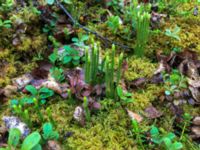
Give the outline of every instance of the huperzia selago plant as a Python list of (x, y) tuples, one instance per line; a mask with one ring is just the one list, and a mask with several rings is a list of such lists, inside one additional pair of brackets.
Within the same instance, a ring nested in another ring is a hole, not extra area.
[(111, 98), (116, 98), (117, 95), (116, 90), (116, 89), (119, 84), (121, 78), (122, 72), (121, 72), (123, 60), (123, 53), (120, 54), (118, 61), (117, 69), (115, 73), (115, 45), (112, 45), (112, 52), (110, 56), (108, 55), (110, 54), (106, 54), (105, 65), (105, 77), (106, 93), (106, 97)]
[(115, 52), (116, 50), (115, 45), (112, 45), (112, 51), (110, 55), (107, 52), (101, 63), (100, 63), (99, 59), (100, 61), (99, 55), (100, 47), (99, 43), (94, 43), (93, 39), (92, 41), (93, 45), (91, 49), (91, 53), (89, 56), (89, 51), (90, 50), (86, 49), (85, 56), (85, 82), (89, 84), (94, 84), (98, 83), (98, 75), (99, 71), (104, 71), (105, 75), (105, 78), (100, 80), (102, 81), (105, 81), (106, 91), (106, 97), (110, 98), (114, 98), (116, 95), (117, 97), (116, 88), (120, 81), (122, 72), (121, 72), (123, 60), (123, 53), (121, 53), (119, 57), (116, 72), (115, 69), (115, 63), (116, 65), (115, 58)]
[(62, 68), (54, 67), (53, 66), (50, 70), (50, 73), (51, 75), (56, 81), (61, 82), (65, 79), (64, 72)]
[(91, 118), (91, 115), (89, 107), (89, 102), (87, 98), (88, 97), (84, 97), (83, 102), (84, 114), (85, 112), (85, 118), (87, 122), (90, 122)]
[(136, 56), (140, 57), (144, 56), (146, 46), (148, 41), (150, 29), (150, 19), (151, 15), (147, 12), (141, 13), (142, 12), (138, 12), (137, 16), (136, 29), (136, 44), (135, 51), (134, 51)]
[(99, 43), (94, 43), (94, 39), (92, 39), (92, 46), (90, 55), (89, 52), (88, 47), (85, 51), (85, 82), (91, 84), (96, 84), (97, 80), (97, 76), (99, 69), (100, 62), (99, 61), (99, 55), (100, 47)]

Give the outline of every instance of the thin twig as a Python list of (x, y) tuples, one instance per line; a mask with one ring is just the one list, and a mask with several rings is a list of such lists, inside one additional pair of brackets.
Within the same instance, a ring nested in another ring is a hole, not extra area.
[(75, 20), (72, 16), (61, 3), (57, 0), (56, 1), (57, 4), (63, 12), (69, 17), (73, 24), (79, 27), (80, 28), (81, 28), (87, 32), (90, 33), (94, 34), (95, 36), (101, 39), (107, 43), (105, 44), (114, 44), (124, 49), (132, 50), (131, 49), (133, 48), (128, 47), (130, 46), (124, 45), (123, 44), (113, 41), (112, 41), (109, 39), (105, 37), (104, 37), (96, 32), (97, 31), (93, 31), (86, 27), (82, 25)]

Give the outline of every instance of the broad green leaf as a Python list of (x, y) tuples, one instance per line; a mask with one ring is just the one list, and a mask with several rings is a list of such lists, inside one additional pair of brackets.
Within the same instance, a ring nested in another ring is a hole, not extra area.
[(64, 57), (62, 62), (64, 63), (62, 64), (69, 64), (67, 63), (71, 62), (72, 58), (71, 56), (66, 56)]
[(38, 93), (36, 88), (32, 85), (28, 85), (24, 88), (31, 93), (31, 94), (35, 96), (36, 94), (37, 96), (37, 92)]
[(43, 126), (43, 138), (46, 140), (56, 140), (60, 137), (59, 136), (58, 132), (54, 131), (53, 132), (53, 127), (51, 123), (45, 123)]
[(43, 99), (50, 97), (54, 95), (54, 91), (45, 87), (42, 87), (39, 91), (39, 96), (42, 100)]
[(11, 128), (9, 132), (8, 145), (11, 147), (16, 147), (19, 143), (21, 135), (21, 133), (19, 129), (15, 128)]
[(43, 126), (43, 133), (46, 134), (47, 134), (53, 131), (53, 127), (51, 123), (45, 123)]
[(26, 137), (22, 144), (21, 150), (31, 150), (38, 145), (41, 139), (41, 137), (39, 133), (39, 132), (36, 131), (32, 133)]
[(157, 127), (153, 126), (150, 131), (151, 137), (157, 137), (159, 135), (159, 131)]
[(171, 140), (172, 140), (176, 137), (174, 133), (170, 132), (171, 133), (168, 133), (166, 137), (170, 139)]

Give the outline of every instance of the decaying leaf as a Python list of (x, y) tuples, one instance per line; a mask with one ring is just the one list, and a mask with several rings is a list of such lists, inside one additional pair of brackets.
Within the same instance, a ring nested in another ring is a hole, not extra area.
[(143, 119), (140, 115), (131, 111), (127, 109), (126, 110), (129, 116), (132, 120), (135, 120), (140, 123)]
[(22, 89), (23, 88), (27, 85), (33, 80), (33, 76), (30, 74), (25, 74), (17, 78), (14, 78), (12, 79), (13, 85), (17, 86), (18, 89)]
[(147, 108), (146, 107), (145, 112), (147, 117), (151, 119), (159, 118), (162, 114), (162, 113), (155, 108), (156, 107), (151, 106)]

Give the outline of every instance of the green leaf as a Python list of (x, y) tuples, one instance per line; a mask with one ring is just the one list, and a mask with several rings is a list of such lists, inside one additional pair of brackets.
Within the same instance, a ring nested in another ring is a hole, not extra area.
[(16, 147), (19, 143), (21, 135), (21, 133), (19, 129), (15, 128), (11, 128), (9, 132), (8, 145), (11, 147)]
[(157, 127), (153, 126), (150, 131), (151, 137), (155, 137), (159, 135), (159, 131)]
[(34, 95), (34, 96), (38, 94), (37, 89), (32, 85), (28, 85), (24, 88), (33, 95)]
[(48, 134), (52, 132), (53, 131), (53, 127), (51, 123), (45, 123), (43, 126), (43, 132), (44, 134)]
[(79, 60), (75, 60), (71, 63), (74, 63), (72, 64), (76, 66), (81, 62)]
[(66, 56), (64, 57), (62, 62), (64, 63), (62, 64), (66, 64), (70, 62), (71, 62), (72, 58), (71, 56)]
[(47, 4), (52, 5), (54, 2), (54, 0), (46, 0), (46, 2)]
[(170, 147), (172, 144), (171, 140), (169, 138), (165, 137), (164, 139), (163, 137), (163, 142), (164, 142), (167, 148), (171, 148)]
[(32, 150), (42, 150), (42, 148), (40, 144), (37, 144), (36, 146), (31, 149)]
[(73, 56), (73, 60), (80, 60), (80, 56)]
[(171, 140), (172, 140), (176, 137), (174, 133), (170, 132), (171, 133), (168, 133), (166, 137), (170, 139)]
[(39, 91), (39, 96), (41, 99), (45, 99), (54, 95), (54, 91), (45, 87), (42, 87)]
[(88, 35), (84, 35), (81, 37), (81, 41), (85, 41), (89, 39), (89, 36)]
[(51, 123), (45, 123), (43, 126), (43, 138), (46, 140), (56, 140), (60, 137), (59, 136), (58, 132), (54, 131), (53, 132), (53, 127)]
[(26, 137), (22, 144), (21, 150), (31, 150), (38, 145), (41, 139), (41, 137), (39, 133), (39, 132), (36, 131), (32, 133)]
[(117, 93), (120, 98), (123, 96), (123, 91), (121, 87), (119, 86), (117, 86)]
[(174, 142), (171, 147), (172, 150), (178, 150), (183, 148), (183, 147), (182, 143), (178, 142)]
[(12, 23), (11, 20), (6, 20), (2, 23), (7, 24), (11, 24)]
[[(52, 64), (56, 64), (55, 63), (57, 59), (57, 54), (55, 52), (53, 53), (49, 56), (49, 59)], [(47, 30), (47, 32), (48, 32), (48, 31)]]

